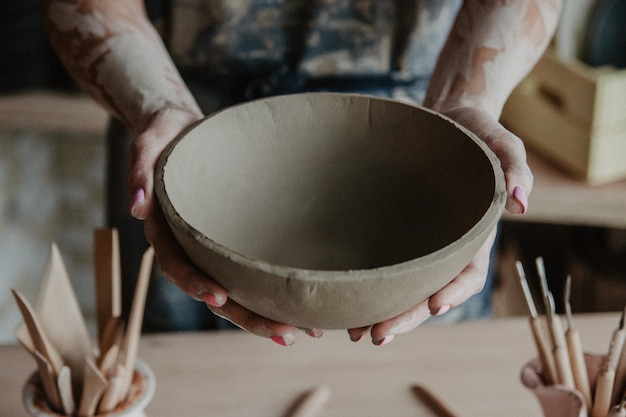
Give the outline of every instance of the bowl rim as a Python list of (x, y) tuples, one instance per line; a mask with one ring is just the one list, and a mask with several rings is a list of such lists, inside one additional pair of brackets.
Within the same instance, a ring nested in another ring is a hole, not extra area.
[[(204, 117), (191, 125), (170, 142), (159, 158), (155, 171), (155, 192), (165, 219), (170, 225), (185, 231), (202, 246), (235, 263), (250, 269), (255, 269), (282, 278), (296, 278), (309, 281), (348, 280), (357, 273), (362, 280), (379, 279), (383, 271), (386, 277), (405, 273), (415, 269), (444, 262), (452, 254), (458, 252), (468, 241), (472, 241), (484, 233), (486, 229), (495, 227), (503, 213), (507, 195), (504, 174), (499, 160), (493, 151), (475, 134), (454, 120), (436, 111), (415, 104), (393, 99), (364, 94), (325, 92), (306, 92), (267, 97), (225, 107)], [(458, 239), (428, 254), (395, 264), (365, 269), (333, 270), (300, 268), (274, 263), (235, 251), (213, 240), (186, 222), (173, 205), (165, 189), (164, 173), (168, 158), (178, 144), (193, 130), (201, 124), (221, 113), (254, 103), (270, 100), (287, 100), (296, 96), (321, 96), (365, 99), (389, 102), (410, 107), (436, 116), (453, 125), (480, 148), (491, 165), (494, 181), (493, 199), (479, 220)]]

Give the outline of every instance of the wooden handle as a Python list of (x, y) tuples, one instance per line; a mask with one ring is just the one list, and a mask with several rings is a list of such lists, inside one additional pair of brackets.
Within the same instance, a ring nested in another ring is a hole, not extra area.
[(331, 393), (329, 388), (325, 386), (319, 386), (305, 394), (305, 395), (288, 414), (289, 417), (312, 417), (317, 416), (326, 403), (330, 400)]
[(592, 403), (592, 398), (590, 384), (582, 347), (579, 334), (576, 330), (570, 328), (566, 333), (566, 338), (574, 381), (576, 387), (582, 394), (587, 404), (588, 409), (591, 409)]
[(543, 368), (543, 375), (546, 382), (549, 385), (557, 383), (557, 372), (548, 339), (545, 332), (544, 323), (537, 317), (530, 317), (530, 323), (531, 329), (535, 343)]
[(605, 368), (598, 376), (592, 411), (592, 417), (606, 417), (609, 412), (611, 405), (611, 395), (615, 376), (615, 372), (609, 368)]

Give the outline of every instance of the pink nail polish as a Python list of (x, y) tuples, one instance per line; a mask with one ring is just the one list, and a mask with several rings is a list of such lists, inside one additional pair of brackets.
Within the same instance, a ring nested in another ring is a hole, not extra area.
[(527, 210), (528, 204), (528, 197), (525, 191), (522, 187), (516, 186), (513, 190), (512, 195), (516, 202), (519, 204), (520, 208), (520, 214), (524, 214)]
[(217, 307), (221, 307), (224, 303), (222, 299), (222, 297), (218, 297), (215, 293), (209, 292), (202, 295), (202, 300), (207, 304), (211, 306)]
[(139, 219), (138, 210), (139, 205), (141, 205), (144, 201), (145, 197), (145, 194), (144, 189), (140, 188), (136, 190), (131, 199), (130, 206), (130, 212), (132, 216)]
[(432, 316), (440, 316), (448, 312), (451, 308), (451, 306), (449, 305), (444, 305), (436, 309), (434, 309), (430, 312)]
[(289, 345), (283, 336), (271, 336), (270, 339), (276, 343), (282, 346), (287, 346)]

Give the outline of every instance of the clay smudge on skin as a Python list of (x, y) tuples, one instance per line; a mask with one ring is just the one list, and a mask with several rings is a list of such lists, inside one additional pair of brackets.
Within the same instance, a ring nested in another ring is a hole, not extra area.
[[(553, 27), (558, 15), (559, 0), (551, 1), (530, 1), (466, 2), (459, 12), (454, 28), (443, 51), (425, 102), (426, 105), (443, 111), (462, 106), (470, 106), (479, 104), (497, 117), (512, 89), (531, 68), (540, 55), (536, 52), (544, 48), (549, 40), (549, 27)], [(450, 72), (449, 65), (456, 67)]]
[(46, 16), (52, 43), (68, 70), (82, 87), (99, 102), (136, 132), (141, 131), (153, 114), (171, 101), (177, 107), (200, 113), (198, 108), (173, 64), (155, 29), (148, 22), (140, 3), (130, 2), (98, 10), (96, 2), (49, 1)]

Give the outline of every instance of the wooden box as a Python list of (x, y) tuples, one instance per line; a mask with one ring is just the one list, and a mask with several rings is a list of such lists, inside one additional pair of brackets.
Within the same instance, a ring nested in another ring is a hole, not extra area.
[(507, 102), (502, 115), (502, 123), (524, 140), (528, 148), (552, 161), (575, 176), (593, 184), (602, 184), (626, 178), (626, 70), (617, 70), (613, 68), (592, 68), (578, 61), (562, 61), (552, 51), (548, 51), (529, 75), (514, 91)]

